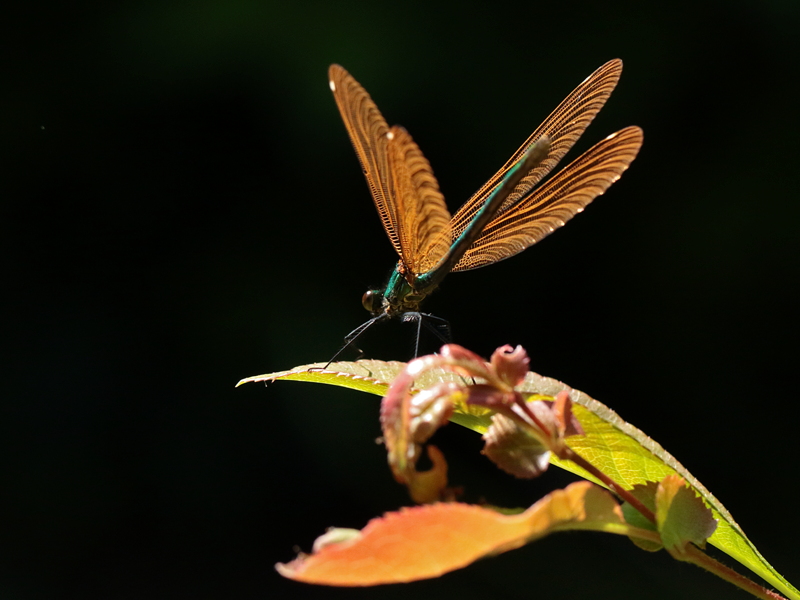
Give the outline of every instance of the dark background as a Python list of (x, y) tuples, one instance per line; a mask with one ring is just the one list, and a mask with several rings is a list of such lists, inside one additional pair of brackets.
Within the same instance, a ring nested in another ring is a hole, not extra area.
[[(378, 398), (311, 384), (232, 387), (243, 377), (330, 358), (346, 333), (366, 318), (358, 300), (366, 287), (383, 283), (396, 259), (379, 222), (326, 82), (327, 66), (339, 61), (369, 90), (389, 122), (407, 126), (430, 160), (453, 210), (488, 178), (568, 92), (604, 61), (619, 56), (626, 62), (621, 84), (577, 147), (579, 151), (630, 123), (645, 129), (644, 150), (619, 183), (561, 231), (521, 255), (492, 267), (449, 277), (425, 308), (451, 321), (457, 341), (485, 355), (504, 342), (526, 346), (535, 371), (563, 380), (602, 401), (665, 446), (723, 501), (767, 559), (794, 584), (800, 583), (796, 544), (797, 366), (800, 205), (797, 196), (798, 5), (794, 2), (401, 2), (319, 2), (207, 1), (29, 5), (2, 18), (0, 222), (3, 356), (0, 480), (0, 597), (10, 599), (243, 598), (488, 598), (744, 597), (730, 585), (664, 554), (645, 554), (621, 537), (566, 533), (432, 581), (368, 590), (317, 588), (283, 580), (272, 569), (332, 525), (362, 527), (368, 519), (408, 502), (404, 491), (393, 482), (378, 445)], [(574, 478), (554, 470), (535, 482), (518, 482), (497, 473), (479, 453), (479, 436), (452, 426), (439, 439), (451, 463), (453, 483), (467, 486), (467, 499), (521, 507)], [(409, 329), (387, 324), (360, 344), (368, 356), (408, 360), (413, 337)]]

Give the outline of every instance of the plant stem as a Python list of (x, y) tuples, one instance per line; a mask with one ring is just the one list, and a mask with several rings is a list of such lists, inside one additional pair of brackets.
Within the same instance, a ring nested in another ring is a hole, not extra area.
[[(675, 558), (697, 565), (759, 598), (763, 600), (787, 600), (785, 597), (760, 585), (714, 559), (692, 544), (687, 544), (684, 552), (679, 555), (673, 554)], [(590, 473), (616, 493), (642, 514), (646, 518), (652, 522), (656, 521), (654, 513), (630, 493), (605, 474), (568, 447), (560, 458), (570, 460)]]
[(589, 462), (569, 448), (567, 448), (563, 455), (559, 458), (570, 460), (582, 468), (590, 473), (627, 502), (642, 514), (646, 518), (654, 524), (656, 521), (655, 514), (631, 493), (618, 484), (612, 479)]
[(681, 559), (694, 564), (703, 568), (723, 579), (735, 585), (741, 589), (763, 600), (787, 600), (785, 597), (756, 583), (748, 578), (740, 574), (706, 554), (692, 544), (688, 544), (683, 554)]
[[(526, 400), (519, 398), (516, 402), (517, 407), (521, 409), (525, 414), (541, 432), (548, 432), (549, 428), (543, 423), (541, 421), (531, 409)], [(514, 419), (520, 418), (511, 411), (506, 415)]]

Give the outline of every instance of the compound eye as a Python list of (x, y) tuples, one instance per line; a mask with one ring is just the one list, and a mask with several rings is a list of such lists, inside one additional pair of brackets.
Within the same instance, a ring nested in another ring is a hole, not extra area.
[(363, 294), (362, 299), (362, 304), (365, 309), (371, 313), (379, 312), (380, 307), (382, 299), (382, 295), (379, 291), (373, 290), (369, 290)]

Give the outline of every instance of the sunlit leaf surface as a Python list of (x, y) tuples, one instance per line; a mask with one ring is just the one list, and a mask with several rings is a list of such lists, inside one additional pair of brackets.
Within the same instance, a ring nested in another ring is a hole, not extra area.
[[(574, 405), (574, 412), (585, 432), (584, 436), (570, 437), (569, 444), (573, 450), (628, 489), (638, 484), (659, 481), (676, 472), (685, 479), (703, 499), (719, 523), (709, 542), (735, 559), (791, 598), (800, 598), (800, 592), (776, 571), (764, 558), (750, 541), (725, 507), (682, 465), (661, 446), (603, 404), (559, 381), (530, 372), (519, 389), (524, 392), (553, 397), (562, 390), (568, 390)], [(405, 363), (363, 360), (352, 362), (323, 363), (300, 366), (290, 370), (243, 379), (239, 383), (272, 381), (280, 379), (315, 382), (346, 387), (382, 396)], [(490, 424), (490, 411), (477, 407), (457, 407), (451, 421), (483, 434)], [(462, 381), (460, 377), (450, 372), (431, 370), (416, 381), (416, 389), (423, 389), (441, 381)], [(599, 483), (576, 465), (552, 457), (552, 464)]]

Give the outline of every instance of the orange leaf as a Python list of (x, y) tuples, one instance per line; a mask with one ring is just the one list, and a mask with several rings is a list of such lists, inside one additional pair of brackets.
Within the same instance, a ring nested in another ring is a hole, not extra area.
[(371, 520), (359, 535), (343, 542), (324, 545), (314, 554), (301, 556), (289, 563), (276, 565), (277, 570), (286, 577), (303, 582), (339, 586), (364, 586), (405, 582), (434, 577), (465, 566), (483, 557), (511, 550), (555, 531), (568, 529), (617, 530), (624, 526), (620, 508), (609, 493), (588, 482), (578, 482), (547, 495), (523, 513), (509, 516), (478, 506), (456, 503), (444, 503), (408, 508)]

